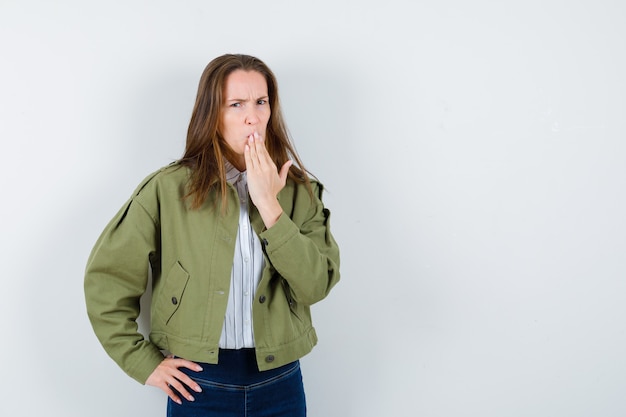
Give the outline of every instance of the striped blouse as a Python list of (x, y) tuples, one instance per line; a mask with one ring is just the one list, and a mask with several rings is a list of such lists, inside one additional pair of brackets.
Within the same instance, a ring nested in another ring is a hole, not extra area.
[(252, 308), (255, 292), (261, 276), (264, 265), (264, 261), (261, 243), (250, 222), (248, 207), (249, 202), (246, 172), (240, 172), (230, 163), (226, 161), (227, 181), (235, 187), (238, 193), (240, 206), (239, 225), (236, 241), (231, 278), (231, 283), (227, 307), (219, 347), (223, 349), (233, 349), (250, 348), (255, 346), (252, 319)]

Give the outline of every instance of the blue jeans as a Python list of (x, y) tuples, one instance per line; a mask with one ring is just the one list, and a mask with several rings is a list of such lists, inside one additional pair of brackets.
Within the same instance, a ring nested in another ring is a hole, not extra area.
[(184, 404), (180, 405), (168, 398), (167, 417), (306, 417), (305, 397), (299, 360), (272, 370), (259, 372), (257, 366), (254, 349), (242, 349), (240, 350), (219, 350), (219, 364), (200, 363), (204, 371), (196, 372), (184, 368), (180, 368), (203, 388), (201, 393), (192, 392), (196, 401), (191, 402), (181, 398)]

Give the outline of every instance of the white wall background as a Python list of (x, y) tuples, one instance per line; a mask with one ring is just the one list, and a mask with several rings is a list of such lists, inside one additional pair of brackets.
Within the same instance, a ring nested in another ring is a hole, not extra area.
[(0, 152), (2, 290), (0, 298), (0, 416), (164, 416), (165, 396), (126, 377), (101, 349), (88, 323), (83, 302), (82, 277), (87, 256), (101, 230), (144, 176), (181, 155), (198, 79), (208, 60), (229, 51), (261, 56), (278, 75), (288, 123), (303, 159), (327, 186), (326, 202), (333, 212), (333, 230), (342, 248), (342, 283), (314, 312), (321, 343), (303, 362), (310, 416), (454, 416), (483, 417), (626, 416), (626, 3), (620, 0), (432, 1), (164, 1), (0, 0)]

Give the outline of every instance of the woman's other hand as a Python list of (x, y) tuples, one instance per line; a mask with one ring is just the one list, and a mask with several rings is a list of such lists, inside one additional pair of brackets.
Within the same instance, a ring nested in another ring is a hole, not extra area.
[(289, 160), (282, 166), (279, 172), (275, 164), (266, 149), (263, 140), (256, 131), (254, 134), (250, 135), (244, 153), (246, 166), (248, 186), (250, 197), (257, 208), (263, 220), (265, 225), (268, 229), (275, 224), (282, 213), (282, 209), (276, 198), (278, 194), (285, 186), (289, 169), (293, 162)]
[(202, 392), (201, 387), (188, 376), (178, 369), (183, 367), (195, 371), (202, 371), (202, 367), (196, 363), (183, 359), (168, 356), (162, 361), (148, 378), (145, 384), (161, 388), (175, 403), (182, 404), (182, 400), (174, 390), (175, 390), (189, 401), (194, 401), (194, 398), (186, 388), (190, 388), (196, 392)]

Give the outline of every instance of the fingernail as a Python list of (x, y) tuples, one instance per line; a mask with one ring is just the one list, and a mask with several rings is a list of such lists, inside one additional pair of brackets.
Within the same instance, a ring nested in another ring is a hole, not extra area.
[(203, 371), (203, 368), (201, 366), (197, 366), (196, 369), (198, 371)]
[(202, 388), (200, 386), (196, 386), (195, 389), (196, 392), (202, 392)]
[(189, 398), (188, 396), (189, 401), (193, 401), (191, 402), (195, 401), (195, 398), (193, 396), (189, 395)]

